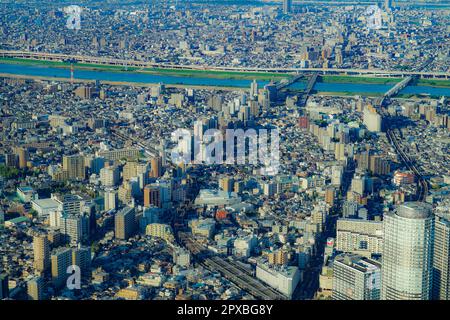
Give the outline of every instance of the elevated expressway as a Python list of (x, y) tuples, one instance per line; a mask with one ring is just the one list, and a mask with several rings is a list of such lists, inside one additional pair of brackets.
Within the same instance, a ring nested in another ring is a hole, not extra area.
[(219, 71), (228, 72), (253, 72), (286, 73), (315, 72), (326, 75), (370, 75), (384, 77), (403, 77), (412, 76), (424, 78), (450, 79), (450, 72), (445, 72), (404, 71), (383, 70), (375, 69), (357, 69), (321, 68), (268, 68), (246, 67), (214, 66), (182, 65), (176, 64), (156, 63), (143, 61), (119, 59), (103, 57), (96, 57), (81, 55), (72, 55), (51, 53), (35, 52), (18, 51), (0, 50), (0, 57), (38, 60), (62, 62), (75, 62), (91, 64), (148, 68), (191, 70)]

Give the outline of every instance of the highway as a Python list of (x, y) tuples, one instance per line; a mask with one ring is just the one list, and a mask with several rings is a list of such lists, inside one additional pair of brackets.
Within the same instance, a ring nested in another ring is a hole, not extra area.
[(325, 75), (369, 75), (387, 77), (399, 77), (414, 76), (424, 78), (431, 78), (450, 79), (450, 72), (405, 71), (382, 70), (376, 69), (357, 69), (321, 68), (268, 68), (246, 67), (214, 66), (182, 65), (177, 64), (155, 63), (143, 61), (118, 59), (102, 57), (97, 57), (78, 55), (56, 54), (50, 53), (19, 51), (0, 50), (0, 57), (31, 59), (47, 61), (74, 61), (83, 63), (87, 63), (103, 65), (111, 65), (132, 67), (170, 69), (220, 71), (248, 72), (293, 73), (297, 74), (303, 72), (318, 72)]

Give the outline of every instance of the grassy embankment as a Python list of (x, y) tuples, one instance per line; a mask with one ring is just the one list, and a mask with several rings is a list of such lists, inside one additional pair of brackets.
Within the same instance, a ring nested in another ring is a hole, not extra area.
[[(366, 84), (394, 85), (402, 80), (402, 78), (396, 78), (374, 77), (348, 76), (321, 76), (318, 80), (319, 82), (330, 83), (343, 83)], [(450, 80), (436, 79), (418, 79), (414, 81), (414, 85), (423, 86), (429, 86), (446, 88), (450, 88)]]
[[(184, 77), (199, 77), (225, 79), (237, 79), (278, 80), (292, 76), (284, 73), (246, 72), (220, 71), (208, 70), (186, 70), (176, 69), (154, 68), (147, 68), (131, 67), (108, 65), (81, 63), (74, 63), (74, 69), (116, 72), (135, 72), (151, 74)], [(61, 68), (70, 68), (70, 63), (64, 62), (14, 58), (0, 58), (0, 63), (4, 63), (30, 65), (37, 65)]]
[[(288, 78), (292, 76), (291, 74), (283, 73), (257, 72), (240, 72), (226, 71), (204, 70), (187, 70), (175, 69), (131, 67), (108, 65), (81, 63), (75, 63), (73, 68), (83, 70), (105, 71), (114, 72), (132, 72), (148, 74), (184, 77), (198, 77), (223, 79), (272, 80), (280, 80), (283, 78)], [(335, 75), (319, 76), (318, 82), (329, 83), (367, 84), (386, 85), (394, 85), (402, 80), (401, 78), (370, 77), (358, 76)], [(30, 65), (36, 65), (61, 68), (70, 68), (70, 63), (64, 62), (17, 58), (0, 58), (0, 63), (4, 63)], [(417, 79), (414, 84), (421, 86), (429, 86), (445, 88), (450, 88), (450, 80), (434, 79)], [(347, 92), (339, 92), (343, 95), (354, 95), (359, 93)], [(371, 94), (369, 95), (377, 96), (377, 94)]]

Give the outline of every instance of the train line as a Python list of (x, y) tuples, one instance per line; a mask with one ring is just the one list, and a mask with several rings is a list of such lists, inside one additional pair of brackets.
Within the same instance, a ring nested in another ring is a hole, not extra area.
[(272, 288), (252, 276), (250, 272), (236, 262), (225, 259), (214, 255), (196, 241), (187, 233), (179, 232), (178, 236), (180, 241), (196, 258), (198, 264), (207, 269), (213, 271), (218, 272), (241, 289), (249, 293), (257, 299), (266, 300), (284, 300), (286, 297)]

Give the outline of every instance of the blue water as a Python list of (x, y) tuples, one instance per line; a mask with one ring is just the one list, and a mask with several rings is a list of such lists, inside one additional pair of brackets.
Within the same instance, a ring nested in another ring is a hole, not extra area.
[[(344, 83), (319, 83), (314, 86), (314, 90), (318, 91), (329, 92), (339, 92), (372, 93), (384, 93), (394, 86), (393, 85), (375, 84), (366, 84)], [(428, 94), (434, 96), (450, 96), (450, 88), (443, 88), (427, 86), (408, 86), (399, 93), (402, 94)], [(304, 82), (302, 82), (292, 84), (289, 88), (294, 89), (303, 89), (307, 86)]]
[[(154, 84), (158, 83), (171, 84), (202, 85), (218, 86), (227, 87), (225, 86), (236, 87), (249, 87), (252, 80), (222, 79), (218, 79), (202, 77), (190, 77), (170, 76), (150, 74), (126, 72), (117, 72), (86, 70), (77, 70), (74, 71), (74, 76), (76, 79), (89, 80), (97, 80), (121, 82), (128, 82)], [(62, 78), (70, 78), (70, 69), (41, 66), (18, 65), (10, 64), (0, 64), (0, 73), (7, 73), (20, 75), (39, 76)], [(260, 81), (261, 86), (269, 82)]]
[[(162, 83), (172, 85), (176, 84), (185, 85), (190, 85), (228, 87), (250, 87), (252, 80), (234, 79), (221, 79), (201, 77), (187, 77), (149, 74), (126, 72), (118, 72), (87, 70), (75, 70), (74, 75), (76, 79), (139, 83), (153, 84)], [(0, 73), (5, 73), (19, 75), (52, 77), (59, 78), (70, 78), (70, 69), (41, 66), (6, 64), (0, 64)], [(391, 85), (369, 84), (339, 83), (316, 83), (313, 90), (328, 92), (380, 93), (385, 93), (392, 87)], [(435, 96), (450, 96), (450, 89), (427, 86), (408, 86), (400, 93), (409, 94), (427, 94)], [(297, 82), (290, 86), (289, 89), (300, 90), (306, 87), (306, 82)], [(261, 87), (268, 83), (268, 81), (257, 81)]]

